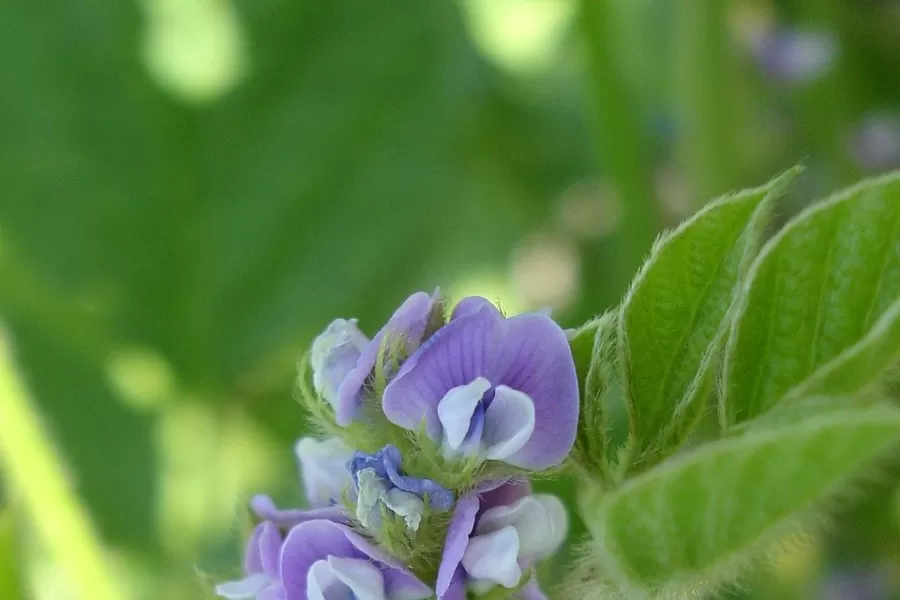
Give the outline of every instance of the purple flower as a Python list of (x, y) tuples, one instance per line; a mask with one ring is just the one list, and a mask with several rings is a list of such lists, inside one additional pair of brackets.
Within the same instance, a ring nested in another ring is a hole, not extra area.
[(868, 171), (875, 172), (887, 170), (895, 167), (900, 166), (900, 114), (888, 112), (873, 112), (862, 120), (853, 135), (851, 142), (851, 150), (857, 162)]
[(822, 77), (833, 65), (838, 51), (838, 47), (833, 35), (822, 31), (786, 30), (777, 30), (762, 32), (753, 42), (753, 53), (762, 71), (773, 80), (785, 83), (806, 83)]
[(340, 386), (350, 372), (354, 369), (362, 353), (369, 341), (358, 328), (355, 320), (335, 319), (313, 342), (310, 355), (310, 362), (313, 373), (313, 384), (317, 393), (332, 406), (333, 410), (338, 411), (338, 395)]
[(286, 600), (319, 600), (343, 598), (366, 600), (418, 600), (432, 597), (433, 591), (399, 563), (386, 555), (344, 525), (324, 520), (317, 520), (300, 524), (291, 530), (281, 548), (279, 566), (284, 595), (271, 597)]
[(264, 521), (256, 527), (247, 545), (244, 561), (245, 578), (237, 581), (227, 582), (216, 586), (217, 595), (230, 599), (255, 598), (259, 600), (283, 600), (285, 597), (280, 575), (280, 555), (282, 544), (282, 537), (278, 527), (272, 522)]
[(476, 455), (487, 460), (500, 460), (521, 468), (540, 469), (558, 464), (567, 456), (574, 442), (578, 417), (578, 381), (569, 345), (562, 329), (546, 315), (533, 313), (506, 318), (486, 298), (468, 297), (457, 305), (449, 323), (434, 334), (404, 363), (384, 392), (383, 409), (390, 422), (416, 432), (424, 425), (428, 436), (441, 443), (445, 458)]
[(244, 579), (219, 585), (215, 590), (218, 595), (229, 599), (284, 600), (322, 600), (334, 598), (348, 598), (372, 600), (417, 600), (432, 597), (432, 591), (400, 564), (386, 556), (343, 524), (327, 520), (311, 520), (297, 525), (283, 538), (278, 527), (269, 522), (261, 523), (254, 532), (248, 544), (244, 567), (247, 575)]
[(440, 310), (440, 294), (437, 290), (430, 296), (422, 291), (412, 295), (397, 309), (388, 322), (362, 350), (357, 359), (355, 366), (346, 373), (339, 386), (335, 407), (336, 421), (341, 426), (348, 426), (355, 417), (362, 400), (362, 396), (366, 382), (375, 367), (383, 342), (392, 340), (398, 337), (403, 339), (409, 353), (419, 346), (435, 311)]
[[(531, 495), (529, 484), (522, 482), (490, 485), (463, 497), (457, 504), (448, 532), (438, 574), (436, 591), (440, 599), (465, 598), (464, 591), (467, 587), (479, 593), (498, 585), (508, 588), (517, 587), (527, 569), (556, 550), (566, 538), (567, 518), (564, 506), (556, 497), (547, 495)], [(525, 586), (522, 592), (526, 600), (533, 600), (544, 597), (533, 580)]]
[(380, 526), (382, 505), (392, 512), (404, 518), (410, 529), (417, 530), (425, 509), (426, 496), (430, 507), (439, 510), (449, 510), (452, 506), (454, 499), (453, 493), (431, 480), (403, 475), (400, 471), (402, 459), (399, 449), (392, 445), (388, 445), (374, 454), (357, 451), (346, 465), (351, 473), (357, 495), (357, 518), (365, 527), (376, 527)]
[(329, 438), (322, 440), (310, 437), (303, 437), (295, 444), (295, 451), (299, 464), (305, 492), (312, 507), (323, 507), (340, 501), (343, 493), (349, 486), (351, 480), (347, 462), (354, 454), (339, 438)]

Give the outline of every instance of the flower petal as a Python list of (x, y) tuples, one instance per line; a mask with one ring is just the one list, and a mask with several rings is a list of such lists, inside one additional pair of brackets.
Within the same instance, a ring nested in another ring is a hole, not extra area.
[(482, 435), (483, 454), (487, 459), (508, 461), (509, 457), (519, 451), (529, 440), (535, 430), (535, 409), (534, 404), (529, 395), (501, 384), (496, 388), (494, 397), (484, 416), (484, 427)]
[(278, 509), (270, 497), (266, 495), (255, 495), (250, 502), (250, 506), (253, 511), (260, 519), (272, 522), (284, 531), (300, 523), (312, 520), (328, 520), (343, 523), (349, 519), (343, 509), (337, 506), (331, 506), (307, 510), (292, 509), (284, 510)]
[(438, 595), (438, 600), (467, 600), (467, 596), (465, 584), (465, 573), (462, 567), (458, 567), (447, 589), (443, 595)]
[(454, 308), (451, 316), (451, 320), (470, 314), (472, 314), (486, 307), (495, 308), (494, 304), (485, 298), (480, 296), (472, 296), (461, 299)]
[(563, 330), (552, 320), (542, 315), (532, 313), (519, 315), (506, 320), (496, 362), (487, 377), (496, 386), (504, 385), (528, 395), (535, 404), (535, 431), (523, 448), (505, 460), (509, 463), (527, 469), (541, 469), (558, 464), (568, 455), (574, 442), (577, 427), (579, 404), (578, 380), (570, 348)]
[(522, 590), (522, 596), (523, 600), (548, 600), (548, 598), (539, 587), (537, 577), (533, 575), (532, 577)]
[(343, 381), (356, 366), (362, 352), (370, 341), (359, 331), (356, 320), (335, 319), (313, 342), (310, 353), (310, 362), (313, 372), (313, 384), (318, 394), (337, 410), (338, 391)]
[(421, 522), (422, 517), (425, 511), (425, 505), (422, 499), (414, 494), (400, 490), (399, 488), (395, 488), (383, 493), (381, 499), (387, 508), (400, 517), (404, 518), (408, 528), (413, 531), (417, 531)]
[[(307, 600), (308, 575), (313, 565), (329, 556), (356, 558), (365, 557), (350, 541), (347, 536), (349, 529), (342, 525), (327, 520), (313, 520), (296, 525), (288, 534), (282, 547), (281, 558), (281, 579), (286, 591), (286, 600)], [(318, 575), (324, 578), (326, 574), (323, 569)], [(323, 578), (320, 583), (324, 585), (325, 581)]]
[(483, 486), (480, 490), (481, 511), (486, 511), (491, 508), (499, 506), (508, 506), (525, 497), (531, 494), (531, 483), (526, 479), (515, 479), (513, 480), (505, 480), (495, 481), (489, 486)]
[(472, 418), (476, 408), (486, 392), (491, 388), (491, 384), (485, 377), (479, 377), (470, 383), (453, 388), (447, 392), (437, 405), (438, 417), (443, 428), (443, 438), (451, 449), (459, 450), (472, 424)]
[(462, 560), (462, 565), (471, 578), (494, 582), (511, 589), (516, 586), (523, 575), (517, 559), (519, 548), (518, 533), (514, 527), (510, 526), (493, 532), (475, 536), (470, 539)]
[(367, 345), (360, 355), (356, 365), (343, 380), (338, 391), (336, 413), (336, 422), (343, 427), (351, 423), (361, 402), (361, 395), (366, 381), (376, 364), (384, 336), (403, 336), (411, 346), (410, 351), (418, 346), (431, 316), (432, 309), (438, 299), (439, 292), (437, 290), (433, 297), (424, 292), (414, 293), (397, 309), (386, 324)]
[(257, 594), (272, 581), (265, 573), (254, 573), (241, 580), (228, 582), (220, 584), (215, 587), (215, 593), (219, 596), (232, 600), (255, 598)]
[(452, 519), (449, 526), (437, 577), (436, 590), (438, 598), (442, 598), (448, 594), (456, 572), (463, 558), (470, 535), (473, 530), (480, 503), (477, 494), (469, 494), (460, 498), (456, 505)]
[(246, 545), (243, 564), (245, 573), (250, 574), (263, 572), (262, 561), (260, 554), (260, 542), (266, 523), (264, 522), (258, 524), (254, 529)]
[(508, 506), (500, 506), (487, 510), (479, 516), (476, 534), (480, 535), (492, 533), (512, 526), (518, 532), (519, 550), (518, 558), (528, 564), (547, 556), (556, 550), (564, 540), (567, 532), (567, 516), (565, 508), (557, 498), (550, 495), (541, 494), (523, 498)]
[(324, 507), (341, 498), (342, 494), (350, 482), (350, 472), (345, 466), (354, 453), (341, 440), (335, 437), (320, 440), (310, 437), (303, 437), (295, 445), (295, 453), (299, 463), (306, 496), (312, 506)]
[(365, 556), (377, 562), (382, 569), (382, 573), (384, 578), (386, 595), (391, 600), (422, 600), (433, 597), (434, 591), (422, 582), (398, 561), (389, 556), (381, 550), (351, 530), (346, 529), (345, 534), (352, 545)]
[(336, 576), (351, 592), (354, 600), (385, 600), (385, 587), (383, 575), (376, 566), (364, 559), (346, 558), (329, 556), (327, 560), (329, 565)]
[(280, 552), (282, 544), (282, 536), (277, 526), (271, 522), (263, 522), (261, 534), (259, 537), (258, 549), (261, 567), (263, 572), (273, 579), (279, 579), (280, 563)]
[(471, 383), (487, 373), (500, 334), (503, 321), (502, 316), (493, 305), (486, 304), (476, 311), (452, 320), (439, 330), (408, 359), (385, 390), (382, 403), (385, 414), (392, 423), (409, 430), (418, 431), (424, 423), (428, 434), (432, 439), (441, 440), (443, 429), (437, 411), (438, 404), (451, 389)]
[(255, 600), (286, 600), (285, 588), (279, 583), (275, 582), (258, 594)]

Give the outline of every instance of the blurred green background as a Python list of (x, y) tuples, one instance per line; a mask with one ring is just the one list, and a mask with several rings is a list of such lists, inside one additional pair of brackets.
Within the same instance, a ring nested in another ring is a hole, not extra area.
[[(761, 182), (801, 160), (808, 170), (782, 206), (780, 218), (860, 176), (900, 166), (900, 2), (887, 0), (456, 0), (142, 0), (134, 2), (7, 0), (0, 7), (0, 313), (4, 330), (0, 347), (0, 599), (188, 599), (209, 597), (208, 584), (238, 569), (247, 497), (262, 490), (289, 504), (301, 496), (290, 447), (304, 429), (304, 415), (292, 399), (296, 357), (331, 318), (356, 316), (371, 334), (409, 292), (439, 286), (453, 296), (476, 292), (498, 300), (511, 312), (550, 305), (564, 325), (573, 326), (616, 302), (658, 231), (677, 222), (717, 194)], [(879, 589), (896, 584), (900, 541), (896, 478), (885, 477), (865, 505), (848, 506), (829, 538), (777, 555), (772, 579), (745, 596), (840, 598), (862, 584)]]

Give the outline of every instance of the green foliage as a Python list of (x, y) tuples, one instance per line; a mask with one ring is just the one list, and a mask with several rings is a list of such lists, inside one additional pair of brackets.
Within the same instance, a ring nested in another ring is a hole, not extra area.
[(18, 539), (20, 533), (12, 518), (13, 508), (0, 505), (0, 600), (16, 600), (24, 597), (23, 582), (23, 562), (21, 558), (23, 551)]
[(581, 398), (581, 412), (574, 451), (574, 462), (588, 472), (602, 479), (609, 480), (612, 476), (609, 453), (612, 415), (610, 415), (609, 395), (617, 384), (621, 386), (622, 377), (618, 369), (616, 337), (617, 325), (617, 312), (609, 312), (586, 324), (575, 333), (571, 343), (579, 379)]
[(586, 520), (594, 535), (606, 579), (618, 586), (628, 598), (697, 596), (735, 578), (741, 569), (751, 564), (783, 534), (797, 530), (799, 516), (846, 489), (847, 478), (900, 440), (900, 411), (883, 405), (862, 409), (845, 409), (817, 416), (792, 425), (752, 428), (740, 435), (716, 442), (661, 464), (586, 507)]
[(900, 298), (884, 312), (865, 337), (819, 368), (802, 383), (791, 390), (785, 399), (798, 398), (825, 393), (853, 394), (868, 389), (877, 388), (891, 368), (900, 362)]
[[(831, 382), (855, 389), (866, 384), (865, 378), (883, 370), (896, 353), (892, 317), (867, 339), (870, 331), (900, 295), (900, 175), (895, 174), (862, 183), (810, 209), (793, 220), (767, 244), (750, 271), (728, 347), (725, 372), (725, 394), (721, 410), (726, 423), (731, 424), (754, 417), (776, 404), (787, 392), (813, 375), (810, 391), (830, 392), (823, 388)], [(882, 350), (888, 354), (860, 370), (861, 363)], [(857, 370), (855, 383), (847, 378), (849, 370)]]
[(755, 253), (772, 204), (796, 174), (796, 169), (773, 180), (767, 185), (716, 200), (656, 243), (650, 257), (635, 280), (623, 303), (618, 335), (622, 364), (626, 373), (627, 397), (639, 461), (652, 462), (669, 452), (690, 434), (702, 412), (711, 391), (727, 329), (723, 324), (743, 275)]

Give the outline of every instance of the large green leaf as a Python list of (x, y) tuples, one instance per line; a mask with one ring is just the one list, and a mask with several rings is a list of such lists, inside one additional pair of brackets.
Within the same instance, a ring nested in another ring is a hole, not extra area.
[[(766, 245), (750, 272), (727, 352), (723, 412), (728, 424), (751, 418), (774, 405), (792, 388), (802, 384), (810, 375), (861, 341), (900, 295), (900, 175), (894, 174), (860, 184), (812, 208), (794, 219)], [(867, 360), (867, 344), (891, 343), (889, 332), (872, 334), (876, 337), (852, 353), (855, 362), (846, 368), (859, 369), (858, 376), (881, 370), (884, 364), (859, 365)], [(817, 386), (827, 381), (811, 384), (817, 392), (829, 391)]]
[(867, 335), (861, 340), (818, 369), (809, 377), (787, 394), (787, 398), (800, 398), (814, 395), (829, 394), (852, 394), (868, 388), (877, 388), (886, 373), (900, 361), (900, 298), (891, 306), (873, 326)]
[(585, 505), (586, 521), (592, 530), (606, 575), (630, 597), (665, 596), (688, 590), (698, 594), (734, 577), (784, 534), (810, 522), (816, 507), (842, 490), (849, 477), (900, 440), (900, 410), (878, 405), (867, 408), (838, 410), (789, 425), (753, 428), (738, 436), (711, 443), (691, 453), (667, 461), (623, 485), (619, 490)]
[(637, 449), (641, 459), (664, 453), (691, 431), (710, 393), (724, 336), (723, 321), (732, 304), (737, 286), (756, 251), (772, 203), (794, 176), (793, 170), (759, 188), (748, 190), (716, 200), (657, 243), (626, 297), (621, 310), (619, 338)]

